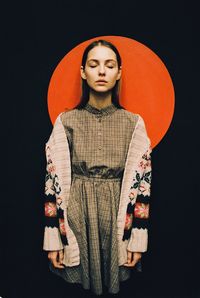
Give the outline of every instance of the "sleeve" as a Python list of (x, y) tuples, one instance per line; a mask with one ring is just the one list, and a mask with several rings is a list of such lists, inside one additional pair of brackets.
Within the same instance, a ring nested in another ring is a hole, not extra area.
[(63, 225), (63, 214), (59, 214), (61, 213), (58, 207), (57, 208), (58, 202), (58, 198), (56, 197), (60, 194), (60, 189), (57, 176), (55, 173), (55, 167), (52, 160), (51, 151), (48, 143), (45, 144), (46, 160), (46, 169), (45, 182), (44, 205), (44, 212), (45, 216), (44, 223), (45, 227), (44, 228), (44, 235), (43, 250), (48, 251), (59, 250), (63, 248), (63, 241), (64, 234), (62, 229)]
[(126, 222), (128, 227), (125, 234), (127, 233), (129, 240), (127, 250), (134, 252), (143, 252), (147, 251), (148, 241), (148, 236), (149, 214), (149, 205), (151, 189), (152, 169), (151, 160), (151, 156), (152, 148), (149, 146), (148, 150), (145, 153), (141, 158), (140, 165), (143, 169), (142, 176), (141, 174), (141, 178), (138, 172), (136, 175), (136, 180), (133, 186), (133, 191), (138, 188), (137, 196), (134, 204), (129, 203), (127, 210), (126, 218), (127, 218)]

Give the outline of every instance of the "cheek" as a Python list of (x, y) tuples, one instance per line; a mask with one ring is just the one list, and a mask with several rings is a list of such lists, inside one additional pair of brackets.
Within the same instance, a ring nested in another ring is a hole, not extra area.
[(117, 79), (117, 73), (113, 74), (111, 74), (110, 77), (110, 81), (113, 83), (115, 83)]
[(93, 81), (95, 76), (95, 71), (89, 70), (91, 71), (87, 71), (86, 74), (85, 72), (87, 80), (89, 81)]
[(118, 72), (116, 71), (111, 71), (109, 74), (110, 78), (114, 80), (116, 80), (118, 75)]

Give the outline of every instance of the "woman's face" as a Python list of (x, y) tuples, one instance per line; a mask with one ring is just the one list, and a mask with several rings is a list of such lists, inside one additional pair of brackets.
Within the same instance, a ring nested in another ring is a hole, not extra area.
[(116, 56), (115, 52), (111, 49), (105, 46), (99, 46), (95, 47), (89, 51), (86, 62), (85, 69), (81, 65), (81, 77), (86, 80), (90, 88), (98, 92), (105, 92), (111, 90), (115, 86), (116, 80), (119, 80), (121, 76), (121, 66), (118, 70), (118, 65)]

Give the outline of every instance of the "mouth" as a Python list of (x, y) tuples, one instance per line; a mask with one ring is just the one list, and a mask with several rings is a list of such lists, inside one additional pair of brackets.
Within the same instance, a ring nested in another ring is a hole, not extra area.
[(104, 84), (108, 82), (104, 80), (103, 80), (99, 80), (95, 82), (98, 84)]

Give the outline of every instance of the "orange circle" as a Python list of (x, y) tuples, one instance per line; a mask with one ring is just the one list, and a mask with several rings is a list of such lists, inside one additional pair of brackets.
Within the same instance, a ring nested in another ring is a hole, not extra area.
[(131, 112), (140, 114), (144, 119), (148, 135), (151, 141), (152, 148), (158, 144), (167, 132), (173, 117), (175, 102), (175, 97), (173, 85), (171, 78), (164, 64), (161, 60), (154, 52), (144, 45), (130, 38), (118, 36), (99, 36), (81, 43), (64, 56), (54, 71), (49, 84), (48, 93), (48, 109), (51, 121), (54, 123), (57, 115), (67, 108), (72, 109), (75, 105), (79, 103), (81, 94), (81, 83), (80, 70), (82, 55), (86, 46), (93, 41), (99, 39), (104, 39), (113, 43), (119, 50), (122, 60), (122, 72), (120, 98), (120, 102), (123, 107)]

